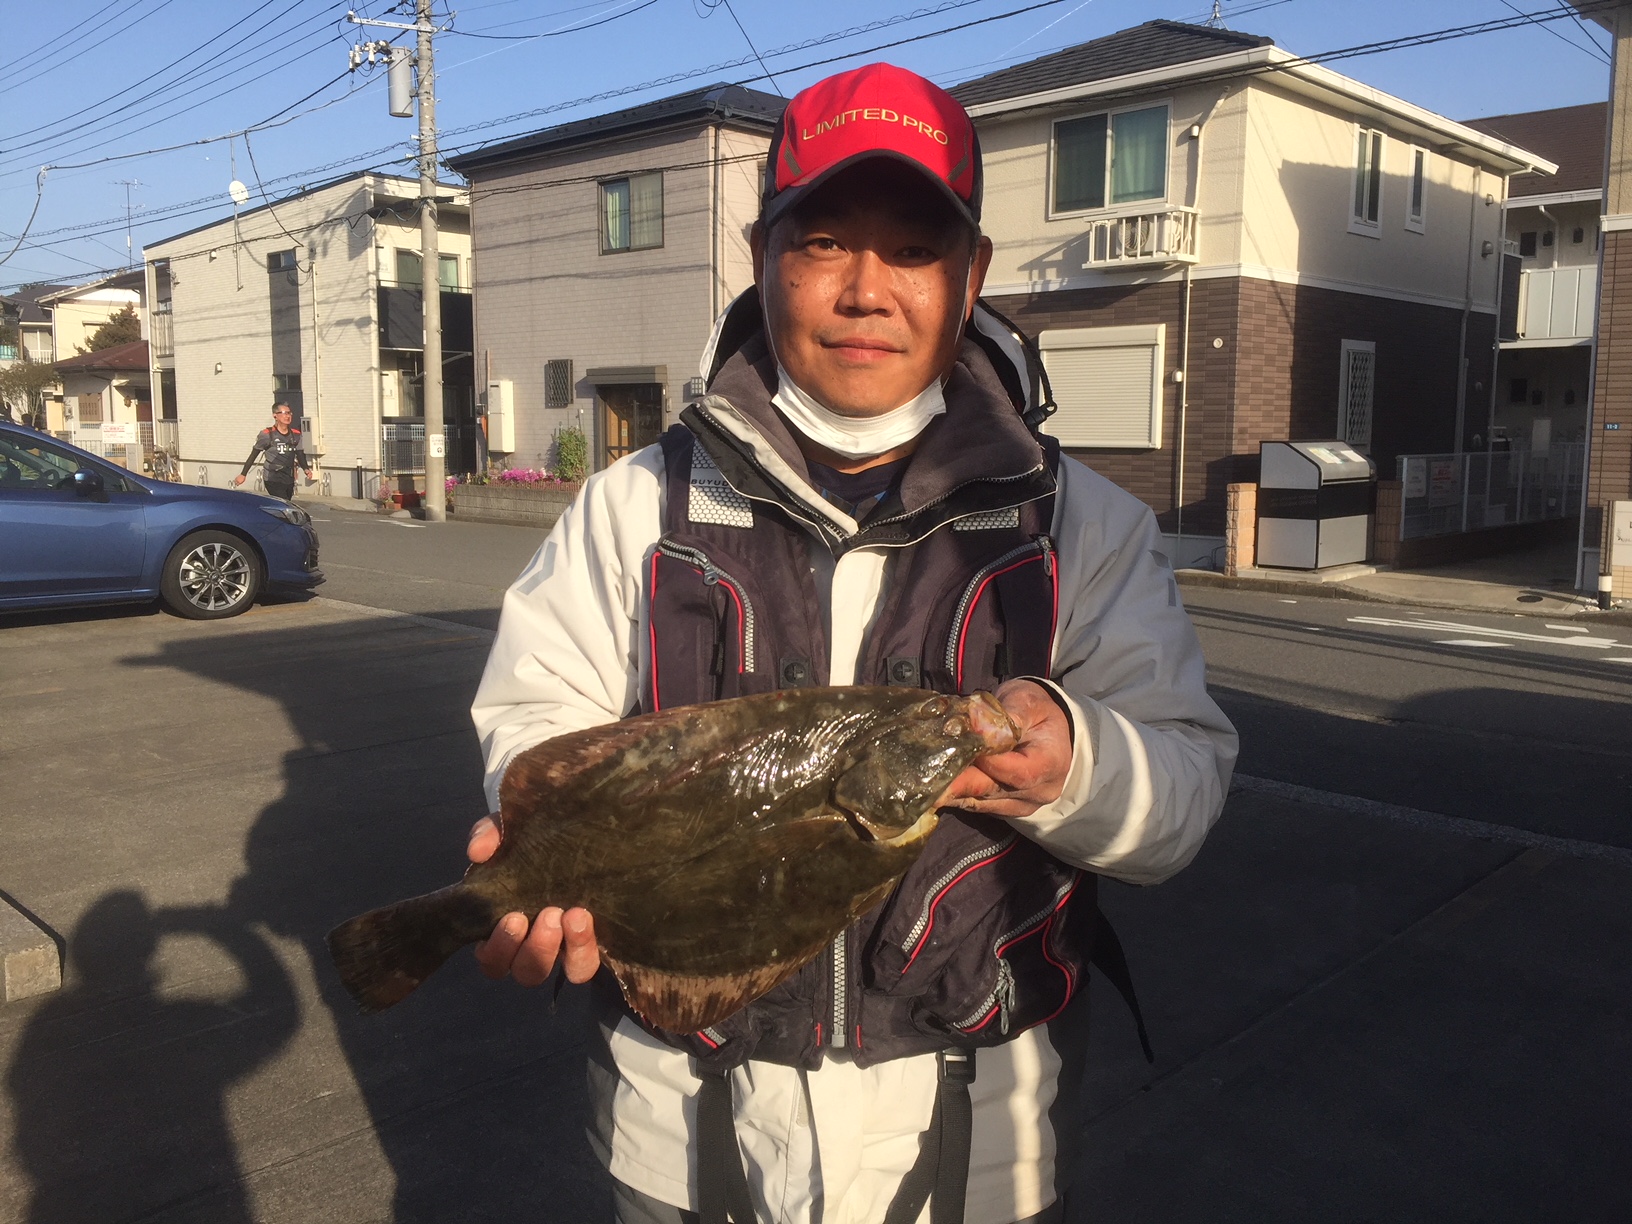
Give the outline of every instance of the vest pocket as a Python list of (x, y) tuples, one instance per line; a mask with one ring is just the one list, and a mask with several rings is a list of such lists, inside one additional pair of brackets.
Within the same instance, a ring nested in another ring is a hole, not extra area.
[(654, 711), (675, 705), (737, 696), (760, 687), (744, 683), (744, 677), (755, 671), (756, 611), (744, 585), (701, 551), (661, 539), (652, 556), (648, 581), (650, 672), (647, 709)]
[(1049, 675), (1058, 610), (1058, 572), (1052, 541), (1044, 534), (1006, 552), (977, 571), (965, 586), (953, 617), (941, 662), (955, 692), (966, 693), (993, 688), (1011, 675)]

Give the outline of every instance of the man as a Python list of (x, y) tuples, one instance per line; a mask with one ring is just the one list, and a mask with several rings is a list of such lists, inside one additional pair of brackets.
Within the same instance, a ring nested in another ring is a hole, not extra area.
[(294, 489), (294, 470), (297, 465), (303, 469), (308, 483), (314, 481), (313, 466), (303, 450), (301, 430), (292, 427), (292, 409), (288, 404), (277, 403), (272, 410), (274, 424), (258, 434), (251, 452), (241, 471), (234, 479), (234, 486), (241, 486), (258, 458), (264, 453), (264, 483), (267, 494), (287, 501), (292, 500)]
[[(994, 690), (1023, 732), (1019, 747), (966, 770), (950, 792), (962, 813), (946, 816), (892, 897), (846, 932), (826, 955), (717, 1028), (693, 1035), (652, 1032), (626, 1013), (606, 1021), (606, 1052), (592, 1063), (593, 1144), (614, 1178), (620, 1224), (738, 1219), (857, 1224), (916, 1219), (932, 1186), (934, 1219), (990, 1224), (1059, 1219), (1069, 1178), (1085, 1049), (1087, 964), (1118, 967), (1092, 896), (1095, 873), (1154, 883), (1188, 863), (1220, 810), (1235, 755), (1234, 730), (1205, 693), (1203, 664), (1148, 509), (1028, 431), (1025, 352), (977, 301), (993, 248), (979, 232), (981, 168), (973, 126), (957, 103), (927, 80), (883, 64), (820, 81), (792, 100), (773, 137), (753, 247), (756, 285), (719, 322), (703, 367), (710, 390), (660, 442), (595, 475), (506, 597), (497, 638), (472, 712), (487, 756), (490, 800), (513, 755), (548, 737), (641, 711), (807, 683), (909, 684), (946, 691)], [(586, 982), (600, 966), (590, 913), (509, 914), (476, 953), (486, 973), (538, 985), (560, 961), (568, 980)], [(498, 842), (491, 820), (472, 829), (470, 858), (485, 861)]]

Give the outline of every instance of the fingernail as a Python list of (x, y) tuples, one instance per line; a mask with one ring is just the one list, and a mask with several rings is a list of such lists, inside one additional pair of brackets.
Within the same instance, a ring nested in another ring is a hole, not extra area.
[(519, 937), (524, 933), (526, 925), (525, 920), (517, 915), (511, 915), (504, 920), (503, 925), (506, 934), (513, 937)]
[(562, 918), (562, 912), (558, 909), (549, 909), (540, 914), (540, 919), (547, 930), (556, 930), (560, 929)]
[(575, 934), (582, 934), (587, 927), (587, 921), (583, 915), (576, 913), (565, 919), (565, 923), (568, 930)]

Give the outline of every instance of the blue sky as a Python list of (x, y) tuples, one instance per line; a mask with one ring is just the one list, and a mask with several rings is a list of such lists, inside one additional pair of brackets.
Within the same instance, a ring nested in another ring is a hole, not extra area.
[[(384, 71), (346, 75), (347, 47), (365, 36), (345, 20), (347, 10), (403, 21), (387, 0), (71, 0), (49, 5), (10, 0), (0, 55), (0, 258), (11, 248), (35, 204), (37, 170), (51, 164), (28, 239), (0, 270), (0, 288), (37, 280), (76, 281), (125, 264), (127, 191), (133, 248), (230, 213), (226, 189), (235, 174), (258, 201), (366, 167), (406, 171), (413, 121), (386, 115)], [(888, 58), (946, 85), (1158, 17), (1205, 21), (1212, 0), (1035, 0), (729, 0), (569, 0), (437, 0), (452, 29), (437, 38), (438, 114), (444, 148), (465, 147), (728, 79), (787, 93), (848, 65)], [(1608, 92), (1607, 34), (1566, 20), (1335, 61), (1332, 68), (1451, 117), (1464, 118), (1601, 100)], [(1556, 0), (1231, 0), (1223, 5), (1226, 24), (1306, 55), (1544, 10)], [(194, 144), (274, 117), (292, 120), (231, 141)], [(968, 28), (880, 50), (883, 45), (968, 23)], [(773, 85), (750, 57), (750, 40), (776, 78)], [(684, 80), (633, 88), (691, 72)]]

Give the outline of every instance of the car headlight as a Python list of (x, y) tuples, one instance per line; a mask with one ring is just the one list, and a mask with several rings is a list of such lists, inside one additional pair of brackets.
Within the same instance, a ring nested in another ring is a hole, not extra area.
[(311, 520), (309, 514), (301, 508), (291, 505), (263, 505), (259, 508), (265, 513), (294, 525), (301, 526), (309, 524)]

